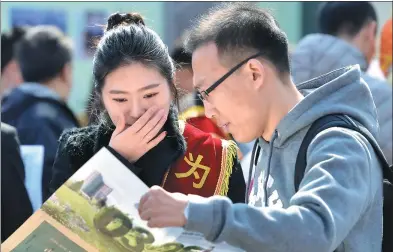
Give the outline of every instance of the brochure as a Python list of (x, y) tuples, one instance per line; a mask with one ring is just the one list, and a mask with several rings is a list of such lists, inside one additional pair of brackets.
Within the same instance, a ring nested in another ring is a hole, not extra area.
[(206, 241), (200, 233), (188, 232), (181, 228), (148, 228), (146, 222), (140, 219), (137, 208), (140, 198), (150, 189), (104, 147), (83, 166), (62, 186), (12, 235), (1, 246), (1, 251), (24, 252), (66, 252), (98, 251), (113, 252), (197, 252), (236, 252), (241, 250), (230, 246), (225, 243), (215, 244)]

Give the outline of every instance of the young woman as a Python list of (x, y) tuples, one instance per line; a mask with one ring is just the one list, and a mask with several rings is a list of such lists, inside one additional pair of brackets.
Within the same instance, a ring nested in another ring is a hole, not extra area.
[(177, 94), (174, 82), (174, 65), (165, 45), (156, 33), (145, 26), (143, 19), (139, 14), (116, 14), (109, 17), (106, 32), (98, 44), (93, 63), (93, 68), (97, 105), (102, 113), (101, 119), (97, 124), (63, 133), (53, 169), (52, 192), (56, 191), (79, 168), (103, 147), (107, 148), (148, 186), (159, 185), (171, 192), (180, 192), (186, 194), (195, 194), (207, 197), (213, 195), (227, 195), (234, 202), (244, 202), (245, 192), (245, 184), (243, 174), (237, 158), (237, 147), (233, 142), (215, 138), (178, 119), (176, 106)]

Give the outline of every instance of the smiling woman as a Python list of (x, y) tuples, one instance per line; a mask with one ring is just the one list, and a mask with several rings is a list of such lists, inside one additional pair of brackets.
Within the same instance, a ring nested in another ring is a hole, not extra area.
[(100, 112), (99, 119), (95, 125), (80, 129), (76, 129), (63, 133), (54, 166), (51, 187), (53, 191), (60, 187), (69, 177), (103, 147), (107, 148), (148, 186), (159, 185), (169, 191), (205, 196), (226, 195), (234, 202), (243, 202), (245, 195), (245, 182), (236, 152), (237, 148), (234, 142), (213, 138), (210, 134), (205, 133), (178, 119), (177, 104), (177, 92), (174, 82), (174, 65), (165, 45), (156, 33), (145, 26), (142, 17), (138, 14), (123, 14), (115, 13), (109, 17), (107, 27), (104, 35), (98, 44), (93, 63), (93, 70), (95, 86), (95, 106)]
[[(172, 99), (170, 89), (168, 82), (156, 69), (146, 67), (140, 63), (134, 63), (134, 64), (118, 68), (106, 76), (106, 84), (103, 88), (102, 93), (102, 97), (104, 105), (115, 125), (121, 115), (124, 115), (126, 125), (133, 125), (139, 117), (141, 117), (146, 110), (154, 105), (164, 110), (164, 113), (167, 117)], [(132, 79), (132, 85), (130, 82)]]

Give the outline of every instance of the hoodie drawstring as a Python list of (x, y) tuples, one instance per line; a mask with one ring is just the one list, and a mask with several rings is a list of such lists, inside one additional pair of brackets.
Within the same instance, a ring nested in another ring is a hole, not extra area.
[[(250, 189), (253, 185), (251, 182), (252, 182), (252, 175), (254, 166), (257, 166), (259, 156), (261, 148), (258, 143), (258, 139), (256, 139), (253, 147), (252, 152), (250, 163), (248, 179), (246, 190), (246, 194), (245, 201), (247, 205), (249, 203), (249, 199)], [(267, 185), (268, 179), (270, 172), (270, 166), (273, 148), (273, 144), (275, 139), (277, 138), (278, 134), (277, 130), (275, 130), (274, 134), (270, 142), (269, 147), (270, 151), (269, 152), (268, 166), (267, 171), (267, 176), (265, 177), (264, 184), (265, 201), (264, 203), (266, 207), (267, 205)]]
[(264, 196), (264, 204), (266, 208), (268, 206), (267, 193), (267, 186), (270, 173), (270, 167), (272, 155), (273, 149), (273, 144), (278, 135), (278, 134), (277, 130), (275, 130), (274, 134), (269, 144), (269, 154), (267, 166), (267, 171), (264, 180), (264, 184), (263, 186), (265, 198)]
[[(247, 186), (246, 188), (245, 203), (248, 203), (249, 201), (250, 188), (253, 186), (252, 179), (252, 175), (254, 166), (258, 165), (257, 164), (259, 153), (261, 149), (261, 148), (258, 143), (258, 139), (256, 139), (253, 147), (252, 152), (250, 163), (248, 178)], [(254, 158), (257, 157), (256, 159)]]

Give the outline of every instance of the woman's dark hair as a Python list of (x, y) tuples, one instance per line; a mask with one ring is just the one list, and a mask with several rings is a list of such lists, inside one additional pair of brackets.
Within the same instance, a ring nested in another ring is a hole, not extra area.
[(98, 110), (105, 121), (109, 118), (103, 105), (101, 96), (105, 78), (109, 73), (122, 66), (129, 65), (135, 63), (140, 63), (148, 67), (156, 68), (168, 82), (176, 105), (178, 105), (178, 97), (177, 90), (174, 83), (174, 77), (175, 67), (167, 48), (159, 36), (152, 30), (146, 27), (143, 19), (141, 15), (136, 13), (130, 13), (124, 14), (114, 13), (108, 19), (106, 29), (104, 34), (97, 46), (93, 62), (94, 94), (95, 103), (93, 107)]

